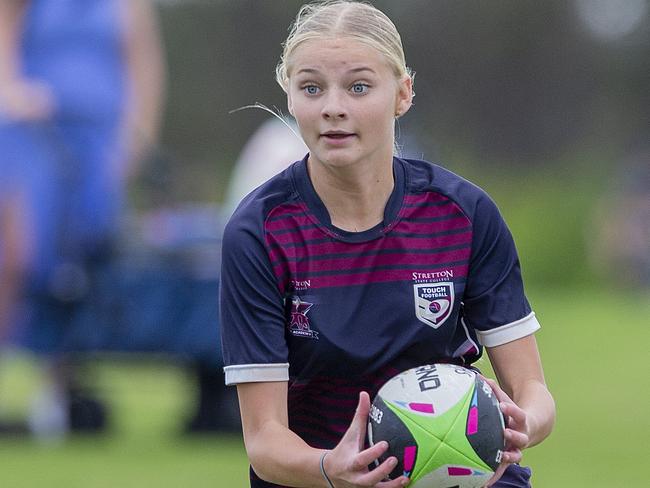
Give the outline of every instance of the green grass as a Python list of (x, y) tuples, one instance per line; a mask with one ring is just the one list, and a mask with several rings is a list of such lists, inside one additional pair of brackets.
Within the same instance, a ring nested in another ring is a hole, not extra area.
[[(558, 418), (554, 433), (546, 442), (525, 452), (525, 462), (533, 466), (535, 487), (578, 487), (602, 488), (646, 486), (648, 477), (642, 468), (647, 459), (650, 424), (646, 411), (650, 405), (650, 383), (648, 379), (647, 348), (650, 343), (650, 295), (627, 296), (605, 290), (548, 290), (534, 289), (529, 295), (543, 327), (537, 336), (543, 356), (548, 383), (557, 400)], [(74, 438), (60, 444), (44, 445), (29, 439), (0, 439), (0, 487), (18, 488), (55, 487), (78, 488), (139, 487), (219, 487), (238, 488), (247, 486), (247, 464), (240, 436), (187, 439), (178, 434), (191, 397), (187, 379), (180, 369), (164, 363), (143, 361), (120, 363), (100, 361), (95, 368), (98, 383), (111, 401), (114, 426), (109, 435), (98, 438)], [(39, 383), (38, 371), (28, 358), (18, 357), (4, 363), (0, 376), (0, 407), (6, 416), (17, 417), (22, 415), (31, 395)]]
[(0, 475), (0, 485), (8, 487), (66, 487), (70, 488), (159, 487), (246, 487), (246, 464), (241, 441), (236, 438), (226, 438), (215, 440), (179, 440), (158, 435), (143, 436), (112, 436), (104, 440), (92, 439), (74, 439), (59, 447), (37, 446), (28, 442), (4, 442), (0, 453), (3, 471)]
[(560, 290), (554, 293), (530, 293), (543, 327), (538, 336), (548, 383), (556, 399), (558, 415), (554, 432), (546, 442), (526, 452), (526, 460), (534, 467), (537, 487), (634, 487), (647, 486), (647, 474), (643, 468), (647, 460), (650, 431), (650, 422), (647, 411), (650, 406), (650, 383), (647, 364), (650, 333), (650, 292), (626, 296), (603, 290)]
[[(172, 365), (157, 361), (130, 361), (119, 363), (100, 360), (92, 368), (97, 382), (110, 404), (112, 427), (106, 436), (76, 436), (64, 442), (39, 442), (28, 439), (12, 438), (0, 439), (0, 487), (18, 488), (55, 487), (77, 488), (154, 487), (159, 488), (192, 487), (247, 487), (247, 465), (241, 435), (190, 437), (181, 436), (182, 423), (190, 408), (192, 396), (188, 379), (183, 371)], [(41, 382), (37, 367), (24, 355), (5, 361), (0, 393), (5, 418), (22, 418), (31, 398)]]

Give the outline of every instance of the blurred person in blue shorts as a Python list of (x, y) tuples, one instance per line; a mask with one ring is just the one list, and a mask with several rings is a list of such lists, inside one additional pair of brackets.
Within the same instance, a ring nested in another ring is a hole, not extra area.
[(164, 65), (157, 23), (151, 3), (144, 0), (3, 0), (0, 4), (0, 174), (12, 174), (13, 195), (4, 207), (10, 217), (0, 229), (0, 254), (9, 252), (11, 242), (20, 242), (26, 253), (21, 277), (3, 267), (1, 281), (22, 282), (29, 307), (19, 342), (45, 357), (51, 382), (36, 403), (31, 419), (32, 429), (46, 435), (75, 430), (97, 430), (104, 426), (103, 406), (92, 399), (85, 402), (77, 396), (65, 342), (65, 330), (92, 283), (92, 273), (108, 259), (123, 209), (127, 181), (157, 137), (164, 86)]
[[(9, 340), (12, 327), (18, 313), (18, 306), (26, 262), (26, 247), (23, 241), (24, 232), (22, 230), (23, 226), (24, 200), (15, 181), (15, 171), (8, 171), (12, 168), (2, 168), (3, 170), (0, 176), (0, 356), (4, 352), (2, 348)], [(24, 433), (26, 428), (23, 424), (9, 421), (5, 417), (0, 417), (0, 434), (9, 434)]]

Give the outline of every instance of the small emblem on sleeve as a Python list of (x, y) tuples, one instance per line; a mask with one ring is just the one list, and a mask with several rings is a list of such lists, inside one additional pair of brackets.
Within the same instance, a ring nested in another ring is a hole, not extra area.
[(454, 299), (454, 286), (453, 282), (435, 282), (431, 283), (419, 283), (413, 285), (414, 289), (415, 311), (418, 320), (435, 329), (439, 328), (446, 320), (450, 315), (453, 307)]
[(313, 305), (313, 303), (303, 301), (298, 297), (294, 296), (291, 300), (291, 307), (289, 321), (289, 329), (292, 335), (302, 337), (307, 337), (315, 339), (318, 339), (318, 332), (311, 330), (309, 320), (307, 314)]

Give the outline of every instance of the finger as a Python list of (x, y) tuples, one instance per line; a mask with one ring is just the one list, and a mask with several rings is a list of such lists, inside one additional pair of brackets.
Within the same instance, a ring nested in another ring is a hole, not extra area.
[(359, 403), (355, 415), (358, 419), (360, 427), (361, 436), (360, 449), (363, 449), (365, 444), (365, 439), (369, 415), (370, 410), (371, 406), (371, 401), (368, 393), (362, 390), (359, 397)]
[(382, 481), (374, 485), (378, 488), (397, 488), (406, 486), (409, 483), (410, 479), (404, 476), (400, 476), (394, 480), (386, 481)]
[(342, 440), (344, 442), (354, 442), (357, 446), (359, 451), (363, 450), (365, 446), (365, 441), (366, 429), (370, 407), (370, 402), (368, 393), (362, 391), (359, 396), (359, 401), (352, 421), (347, 431)]
[(515, 404), (510, 402), (502, 402), (499, 406), (505, 420), (506, 427), (518, 432), (526, 434), (528, 433), (527, 426), (527, 415), (526, 411), (522, 409)]
[(493, 475), (485, 486), (486, 487), (488, 488), (492, 486), (500, 479), (507, 468), (508, 467), (508, 463), (502, 462), (498, 467), (494, 474)]
[(495, 393), (499, 402), (512, 402), (512, 400), (504, 390), (500, 386), (495, 380), (489, 378), (483, 377), (484, 380), (488, 383), (491, 388)]
[(362, 451), (355, 457), (354, 466), (355, 469), (361, 469), (368, 466), (378, 459), (381, 455), (385, 453), (389, 446), (386, 441), (381, 441), (376, 444)]
[(511, 418), (515, 422), (522, 424), (524, 424), (526, 420), (526, 412), (518, 406), (512, 401), (501, 401), (500, 404), (500, 408), (503, 413)]
[(373, 486), (385, 480), (396, 466), (398, 461), (393, 455), (375, 468), (359, 476), (358, 483), (363, 486)]
[(507, 464), (519, 463), (522, 459), (522, 453), (520, 449), (514, 448), (516, 449), (510, 449), (503, 452), (502, 457), (502, 463)]
[(526, 434), (519, 431), (508, 428), (504, 431), (504, 436), (508, 445), (511, 447), (522, 449), (528, 446), (529, 438)]

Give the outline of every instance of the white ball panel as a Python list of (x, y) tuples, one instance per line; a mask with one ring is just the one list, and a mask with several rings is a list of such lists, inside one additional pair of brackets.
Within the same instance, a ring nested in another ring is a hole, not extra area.
[(474, 385), (476, 373), (472, 371), (450, 364), (435, 364), (408, 370), (394, 377), (381, 388), (378, 394), (384, 401), (390, 402), (405, 410), (424, 415), (437, 416), (446, 412), (460, 401)]

